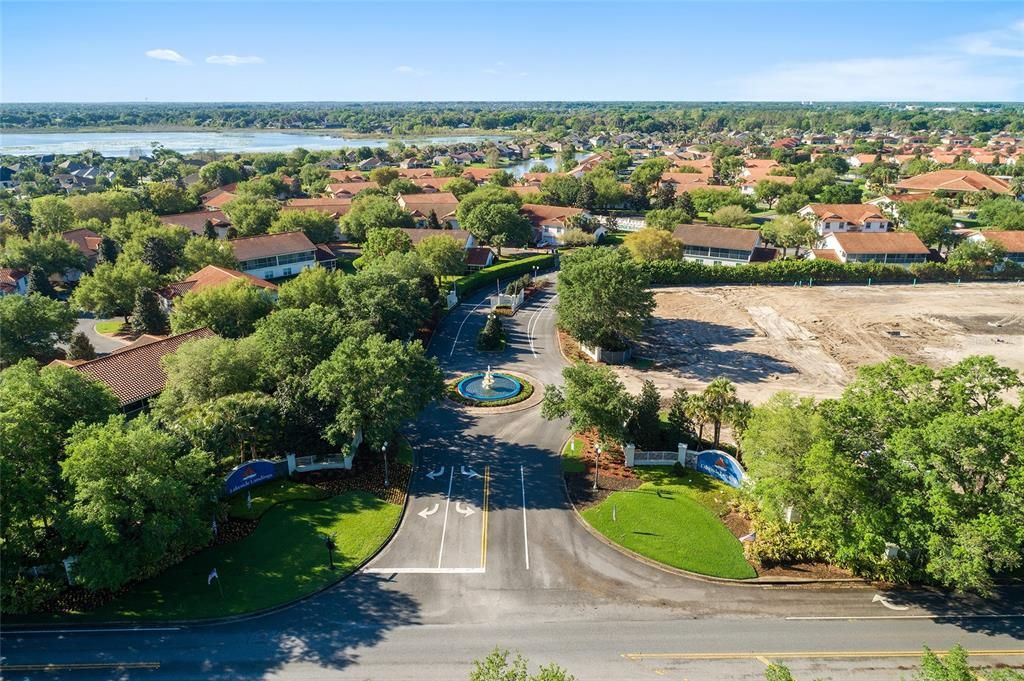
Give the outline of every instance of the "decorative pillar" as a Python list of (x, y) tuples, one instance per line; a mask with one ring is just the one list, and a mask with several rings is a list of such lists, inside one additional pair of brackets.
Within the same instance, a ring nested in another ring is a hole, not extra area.
[(288, 453), (286, 456), (287, 460), (287, 464), (288, 474), (290, 475), (295, 472), (296, 468), (296, 457), (295, 453)]
[(625, 445), (624, 449), (625, 459), (625, 466), (629, 468), (634, 467), (635, 455), (635, 445), (631, 443)]
[(681, 442), (677, 444), (677, 460), (679, 464), (684, 466), (686, 465), (687, 445)]

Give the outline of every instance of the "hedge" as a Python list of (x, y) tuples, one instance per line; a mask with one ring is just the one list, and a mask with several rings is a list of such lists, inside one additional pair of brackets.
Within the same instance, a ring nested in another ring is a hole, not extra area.
[(999, 273), (979, 272), (942, 263), (919, 263), (908, 268), (878, 263), (856, 263), (844, 264), (829, 260), (816, 259), (812, 260), (777, 260), (766, 263), (734, 266), (714, 266), (692, 261), (678, 260), (651, 261), (640, 263), (641, 270), (647, 275), (651, 285), (720, 284), (761, 284), (807, 282), (836, 283), (897, 282), (923, 281), (1017, 280), (1024, 276), (1024, 268), (1010, 263)]
[(476, 290), (500, 280), (509, 280), (524, 274), (532, 272), (534, 267), (545, 269), (554, 265), (555, 256), (547, 254), (528, 257), (485, 268), (454, 281), (459, 296), (463, 297)]

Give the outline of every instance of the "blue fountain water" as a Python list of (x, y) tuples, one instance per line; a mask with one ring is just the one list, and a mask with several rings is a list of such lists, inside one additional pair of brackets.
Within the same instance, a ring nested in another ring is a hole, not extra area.
[(487, 373), (477, 373), (461, 380), (457, 386), (459, 394), (468, 398), (480, 401), (490, 401), (506, 399), (516, 396), (522, 391), (522, 384), (512, 376), (498, 373), (491, 373), (490, 376), (493, 380), (490, 385), (486, 385)]

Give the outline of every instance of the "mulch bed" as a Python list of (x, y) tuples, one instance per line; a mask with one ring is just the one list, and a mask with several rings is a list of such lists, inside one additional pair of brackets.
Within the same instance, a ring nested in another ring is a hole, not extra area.
[(557, 330), (559, 343), (563, 354), (568, 359), (573, 362), (580, 361), (593, 364), (594, 360), (581, 349), (578, 342), (567, 333), (560, 328)]
[(600, 472), (598, 478), (599, 486), (598, 490), (593, 490), (594, 476), (594, 464), (598, 439), (593, 432), (575, 435), (583, 442), (584, 448), (580, 458), (585, 468), (583, 473), (566, 473), (565, 478), (571, 499), (580, 511), (584, 510), (598, 504), (615, 491), (635, 489), (642, 484), (636, 477), (633, 471), (625, 466), (624, 455), (620, 447), (602, 451)]
[(812, 578), (819, 579), (842, 579), (856, 577), (852, 572), (840, 567), (824, 563), (799, 563), (797, 564), (769, 566), (754, 565), (759, 577)]
[(384, 487), (384, 463), (381, 454), (362, 451), (354, 457), (352, 470), (337, 469), (300, 473), (296, 473), (293, 477), (296, 481), (312, 485), (327, 492), (333, 496), (348, 491), (360, 490), (368, 492), (389, 503), (400, 505), (405, 503), (406, 490), (412, 471), (410, 466), (397, 462), (392, 455), (388, 462), (390, 488)]

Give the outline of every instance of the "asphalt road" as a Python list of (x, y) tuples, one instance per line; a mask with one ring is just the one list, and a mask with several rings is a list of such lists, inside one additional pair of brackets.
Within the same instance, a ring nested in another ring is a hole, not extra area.
[[(766, 662), (780, 658), (802, 678), (894, 679), (915, 662), (923, 643), (941, 651), (959, 642), (974, 651), (989, 651), (977, 663), (1024, 665), (1024, 590), (1007, 587), (990, 600), (932, 592), (882, 593), (866, 587), (796, 587), (728, 585), (685, 578), (634, 561), (592, 537), (574, 517), (563, 495), (557, 451), (567, 435), (566, 424), (542, 421), (537, 408), (501, 415), (480, 415), (440, 403), (427, 410), (408, 433), (418, 455), (408, 511), (394, 540), (363, 572), (316, 597), (274, 613), (228, 624), (131, 630), (5, 631), (0, 641), (6, 678), (93, 678), (466, 679), (472, 662), (498, 646), (519, 650), (537, 664), (556, 661), (581, 679), (761, 679)], [(449, 315), (430, 345), (447, 372), (481, 370), (487, 365), (522, 372), (544, 383), (558, 381), (563, 363), (557, 349), (550, 292), (532, 301), (506, 324), (510, 346), (503, 354), (480, 356), (474, 349), (475, 337), (485, 320), (487, 306), (474, 298)]]

